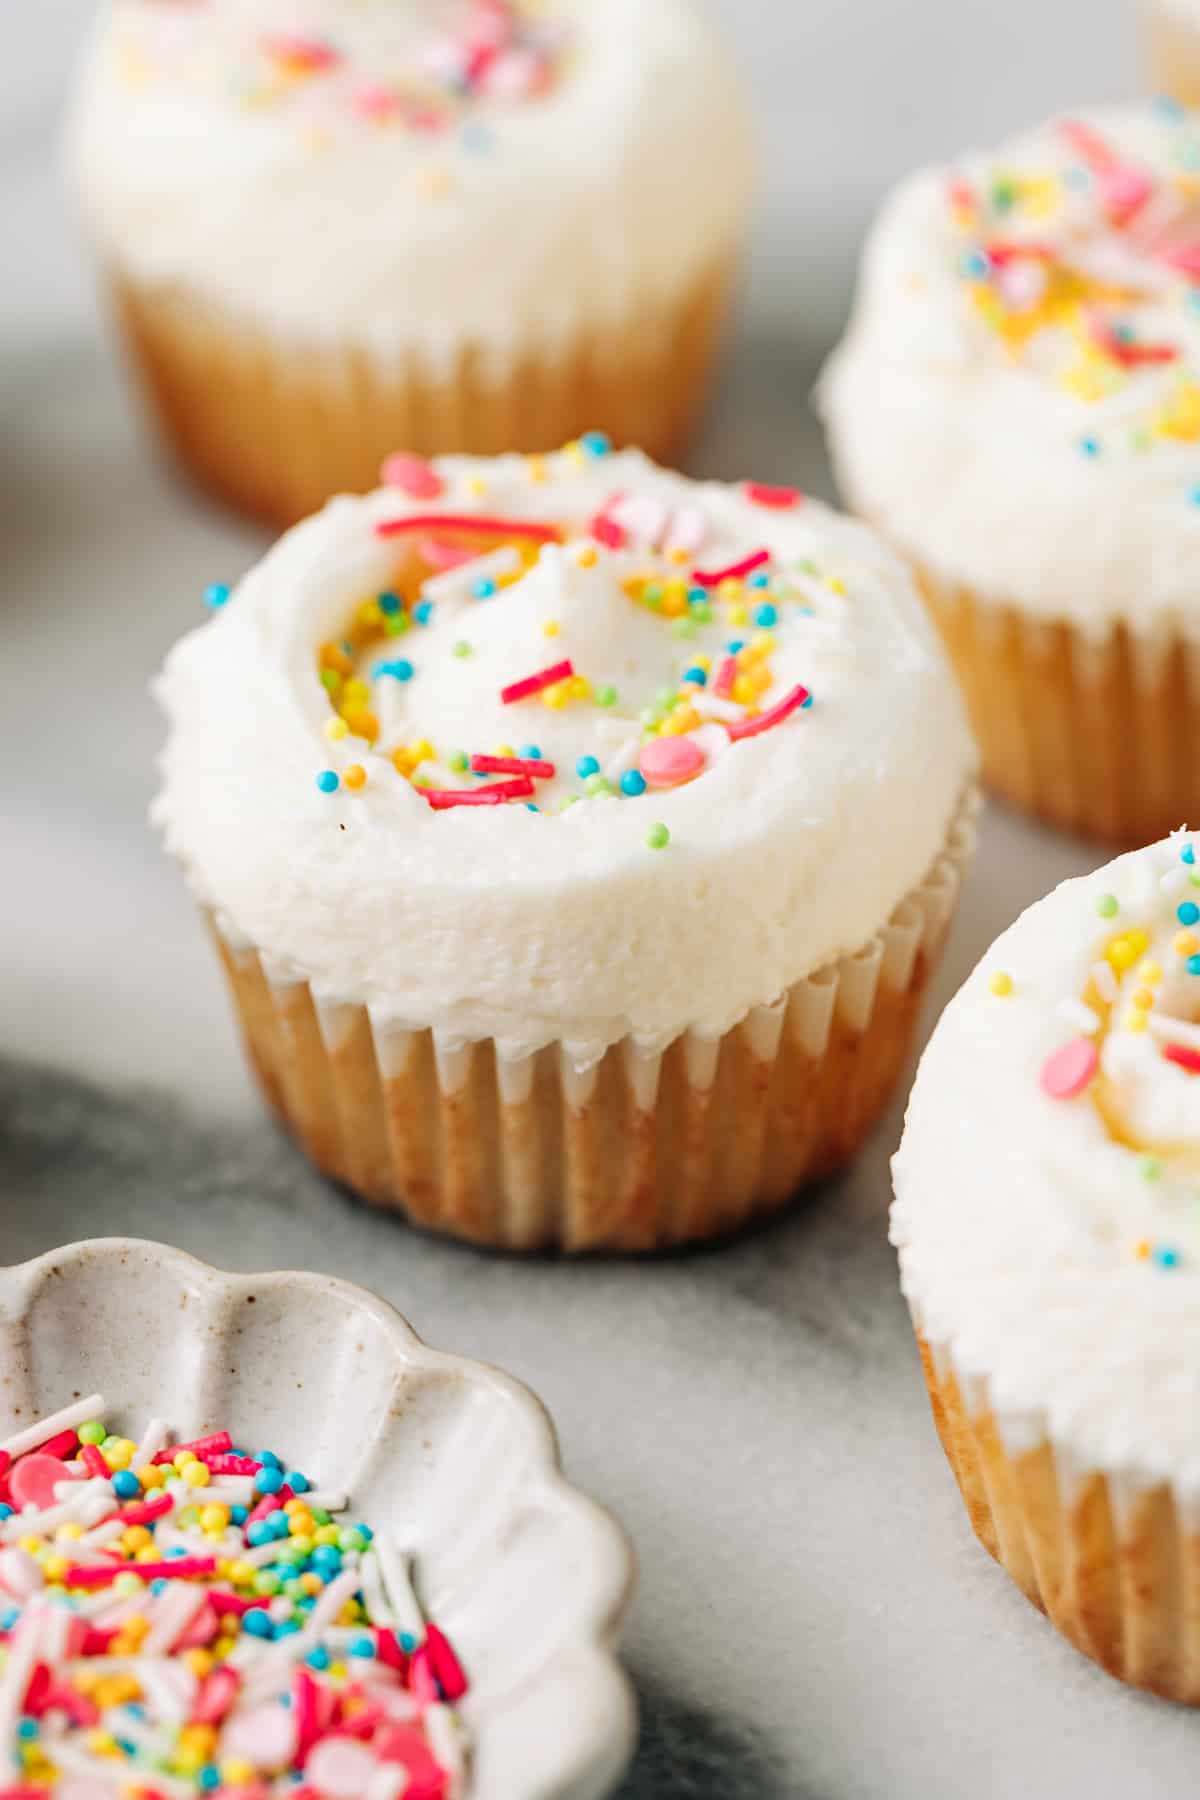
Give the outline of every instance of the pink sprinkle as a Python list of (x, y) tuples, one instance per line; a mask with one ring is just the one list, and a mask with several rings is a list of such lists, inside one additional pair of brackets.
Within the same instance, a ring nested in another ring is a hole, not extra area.
[(561, 542), (561, 532), (558, 526), (537, 521), (467, 514), (446, 514), (442, 515), (418, 515), (382, 521), (375, 526), (375, 535), (384, 538), (425, 531), (457, 531), (507, 538), (522, 538), (542, 542)]
[(767, 563), (770, 559), (770, 551), (763, 548), (741, 560), (722, 569), (711, 571), (694, 570), (692, 578), (697, 584), (707, 587), (713, 587), (728, 579), (740, 579)]
[(53, 1457), (63, 1460), (74, 1457), (78, 1442), (77, 1434), (72, 1430), (66, 1430), (57, 1434), (40, 1447), (36, 1454)]
[(125, 1525), (147, 1524), (173, 1510), (174, 1502), (172, 1495), (158, 1494), (146, 1501), (129, 1506), (121, 1511), (120, 1516)]
[(622, 526), (615, 520), (599, 512), (593, 519), (589, 527), (589, 533), (593, 539), (610, 549), (618, 550), (624, 547), (627, 541), (627, 534)]
[(1097, 179), (1101, 200), (1113, 223), (1120, 227), (1127, 224), (1146, 203), (1154, 191), (1154, 183), (1146, 173), (1131, 165), (1118, 164), (1098, 172)]
[(527, 798), (535, 792), (532, 780), (527, 776), (520, 776), (508, 781), (495, 783), (487, 787), (457, 790), (419, 790), (433, 810), (444, 810), (465, 806), (492, 806), (506, 803), (511, 800)]
[(191, 1724), (219, 1724), (232, 1707), (241, 1687), (241, 1677), (238, 1671), (224, 1663), (210, 1672), (203, 1680), (196, 1695), (190, 1718)]
[(20, 1459), (14, 1466), (10, 1481), (10, 1493), (18, 1509), (31, 1505), (39, 1509), (50, 1508), (56, 1504), (55, 1486), (73, 1478), (57, 1457), (39, 1452)]
[(365, 1792), (376, 1767), (376, 1760), (370, 1750), (346, 1737), (320, 1740), (311, 1751), (306, 1767), (309, 1777), (320, 1792), (334, 1800), (358, 1800)]
[(340, 60), (338, 53), (329, 43), (297, 33), (282, 33), (271, 36), (264, 40), (263, 48), (273, 57), (305, 72), (316, 73), (336, 67)]
[(706, 768), (707, 760), (702, 748), (686, 735), (652, 738), (644, 745), (639, 756), (639, 769), (651, 789), (666, 789), (680, 786), (698, 776)]
[(1101, 315), (1094, 315), (1089, 322), (1092, 340), (1112, 359), (1127, 368), (1164, 364), (1178, 359), (1180, 352), (1175, 346), (1167, 344), (1146, 344), (1127, 341), (1120, 337), (1109, 321)]
[(808, 690), (802, 685), (797, 685), (774, 706), (757, 717), (730, 724), (727, 728), (730, 738), (736, 741), (756, 736), (776, 726), (797, 710), (805, 706), (811, 697)]
[(412, 1692), (422, 1703), (437, 1704), (441, 1698), (429, 1645), (425, 1642), (414, 1652), (411, 1658), (409, 1684)]
[(100, 1587), (107, 1585), (123, 1573), (131, 1571), (147, 1582), (160, 1578), (175, 1579), (216, 1573), (217, 1562), (214, 1557), (181, 1557), (175, 1560), (131, 1565), (127, 1563), (70, 1565), (62, 1578), (66, 1586)]
[(426, 1641), (438, 1682), (447, 1701), (454, 1703), (466, 1693), (469, 1685), (458, 1659), (446, 1637), (435, 1624), (426, 1623)]
[(1056, 1049), (1045, 1061), (1040, 1072), (1040, 1085), (1047, 1095), (1056, 1099), (1073, 1099), (1084, 1091), (1094, 1077), (1098, 1067), (1098, 1054), (1093, 1043), (1087, 1038), (1079, 1037)]
[(509, 685), (501, 690), (500, 697), (503, 704), (508, 705), (529, 697), (573, 676), (574, 671), (571, 659), (565, 659), (538, 672)]
[(251, 1477), (259, 1473), (263, 1465), (252, 1458), (221, 1454), (209, 1454), (204, 1459), (212, 1475), (234, 1475)]
[[(351, 104), (361, 117), (378, 122), (387, 122), (399, 113), (399, 97), (387, 88), (377, 84), (366, 83), (356, 89), (351, 97)], [(386, 473), (382, 477), (386, 485), (402, 485), (388, 481)]]
[(381, 469), (381, 479), (384, 485), (396, 488), (414, 498), (437, 499), (444, 490), (444, 483), (428, 461), (415, 455), (399, 452), (386, 457)]
[(1063, 120), (1059, 126), (1060, 133), (1088, 166), (1096, 170), (1112, 167), (1116, 160), (1112, 151), (1104, 139), (1091, 127), (1079, 121)]
[(209, 1452), (220, 1454), (228, 1452), (232, 1447), (232, 1440), (228, 1432), (220, 1432), (188, 1442), (165, 1448), (157, 1453), (153, 1460), (156, 1465), (171, 1464), (175, 1457), (184, 1452), (190, 1452), (198, 1458), (207, 1461)]
[(423, 560), (438, 573), (457, 568), (478, 558), (478, 548), (473, 546), (452, 545), (436, 538), (423, 538), (418, 545), (418, 551)]
[(1165, 1046), (1162, 1053), (1165, 1059), (1192, 1074), (1200, 1074), (1200, 1051), (1180, 1043), (1172, 1042)]
[(727, 655), (719, 665), (713, 686), (713, 694), (719, 698), (729, 698), (737, 673), (737, 663), (735, 655)]
[(111, 1477), (112, 1472), (105, 1458), (96, 1446), (89, 1444), (84, 1444), (80, 1452), (80, 1458), (91, 1476), (107, 1480)]
[(1200, 280), (1200, 240), (1193, 239), (1165, 249), (1160, 253), (1163, 261), (1173, 268), (1178, 270), (1193, 280)]
[(550, 779), (556, 774), (556, 765), (545, 760), (481, 755), (471, 756), (470, 766), (472, 771), (478, 773), (524, 775), (539, 779)]
[(745, 495), (751, 502), (767, 509), (776, 510), (792, 510), (800, 505), (804, 497), (800, 490), (785, 486), (773, 486), (755, 482), (745, 484)]

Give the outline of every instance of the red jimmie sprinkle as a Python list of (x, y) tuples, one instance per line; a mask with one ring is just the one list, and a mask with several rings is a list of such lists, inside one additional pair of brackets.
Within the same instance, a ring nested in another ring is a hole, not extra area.
[(539, 779), (550, 779), (556, 774), (556, 765), (545, 760), (477, 754), (472, 756), (470, 762), (471, 770), (476, 773), (524, 775)]
[(469, 1685), (458, 1659), (445, 1636), (436, 1625), (426, 1622), (426, 1643), (438, 1682), (447, 1701), (453, 1703), (465, 1694)]
[(124, 1525), (145, 1525), (160, 1517), (164, 1516), (173, 1509), (174, 1502), (170, 1494), (158, 1494), (144, 1502), (122, 1509), (120, 1516)]
[(693, 570), (692, 578), (697, 584), (707, 587), (713, 587), (728, 579), (740, 579), (767, 563), (770, 559), (770, 551), (763, 548), (741, 560), (724, 568), (714, 571)]
[(804, 498), (800, 490), (786, 486), (776, 486), (755, 482), (747, 482), (744, 489), (745, 495), (753, 503), (769, 510), (793, 510), (801, 504)]
[(68, 1586), (95, 1587), (105, 1586), (132, 1567), (135, 1573), (146, 1582), (159, 1578), (181, 1578), (215, 1573), (217, 1566), (216, 1557), (183, 1557), (175, 1560), (132, 1565), (128, 1563), (70, 1565), (62, 1576), (63, 1583)]
[(518, 776), (509, 781), (499, 782), (485, 788), (457, 790), (421, 790), (425, 799), (434, 810), (445, 810), (462, 806), (482, 806), (503, 804), (513, 800), (527, 798), (535, 792), (532, 780), (527, 776)]
[(1169, 363), (1178, 359), (1180, 352), (1174, 345), (1130, 342), (1120, 336), (1109, 321), (1101, 316), (1093, 316), (1089, 323), (1090, 334), (1093, 340), (1106, 354), (1125, 368), (1132, 368)]
[(80, 1457), (91, 1476), (106, 1480), (110, 1479), (112, 1473), (106, 1460), (98, 1448), (90, 1444), (86, 1444), (81, 1447)]
[(1163, 1051), (1164, 1058), (1192, 1074), (1200, 1074), (1200, 1051), (1178, 1042), (1165, 1044)]
[(156, 1465), (171, 1464), (182, 1452), (190, 1452), (200, 1459), (207, 1461), (209, 1453), (223, 1454), (232, 1449), (232, 1440), (229, 1433), (223, 1431), (166, 1449), (157, 1453), (153, 1460)]
[(769, 710), (754, 718), (731, 724), (727, 728), (730, 737), (736, 741), (755, 736), (776, 726), (807, 703), (810, 698), (809, 691), (802, 685), (798, 685)]
[(718, 667), (713, 686), (713, 692), (716, 697), (725, 699), (730, 696), (737, 673), (737, 663), (735, 655), (728, 655), (722, 659)]
[(40, 1456), (48, 1456), (63, 1460), (73, 1458), (78, 1444), (77, 1433), (73, 1430), (65, 1430), (53, 1436), (47, 1443), (40, 1446), (36, 1453)]
[(502, 689), (500, 695), (503, 704), (514, 704), (574, 675), (573, 664), (570, 659), (565, 659), (536, 673), (522, 679)]
[(561, 531), (556, 525), (536, 521), (479, 515), (442, 514), (438, 515), (417, 515), (378, 522), (375, 528), (376, 535), (386, 538), (418, 532), (441, 531), (459, 531), (506, 538), (521, 538), (548, 543), (561, 541)]

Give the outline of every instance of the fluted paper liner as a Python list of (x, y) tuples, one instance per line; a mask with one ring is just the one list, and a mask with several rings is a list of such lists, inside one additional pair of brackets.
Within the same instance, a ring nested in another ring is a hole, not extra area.
[(507, 357), (466, 347), (443, 369), (415, 353), (387, 358), (364, 346), (289, 342), (231, 315), (185, 289), (143, 285), (112, 271), (109, 280), (118, 322), (168, 445), (200, 484), (245, 513), (282, 527), (315, 512), (334, 492), (370, 490), (377, 484), (381, 462), (390, 452), (495, 454), (552, 449), (590, 429), (604, 430), (620, 445), (637, 445), (659, 461), (670, 462), (689, 437), (703, 403), (727, 318), (737, 260), (724, 256), (677, 302), (645, 305), (608, 331), (577, 332), (556, 346)]
[(1036, 1418), (1007, 1418), (993, 1410), (985, 1378), (959, 1379), (950, 1350), (927, 1342), (914, 1307), (914, 1321), (936, 1427), (978, 1539), (1030, 1599), (1081, 1652), (1124, 1681), (1186, 1704), (1200, 1705), (1200, 1510), (1166, 1484), (1140, 1481), (1132, 1472), (1081, 1466), (1066, 1445), (1055, 1443)]
[(1092, 636), (1065, 622), (1036, 620), (1015, 607), (942, 580), (918, 567), (918, 577), (963, 689), (982, 759), (984, 780), (1002, 799), (1063, 829), (1124, 846), (1140, 846), (1200, 818), (1200, 644), (1165, 628), (1137, 634), (1122, 623)]
[(781, 1205), (800, 1187), (847, 1164), (890, 1097), (905, 1058), (925, 987), (941, 952), (974, 838), (974, 793), (965, 798), (941, 856), (868, 945), (804, 979), (720, 1038), (688, 1031), (659, 1054), (627, 1038), (586, 1063), (565, 1043), (514, 1057), (493, 1040), (465, 1043), (433, 1030), (400, 1030), (361, 1004), (329, 1002), (212, 923), (253, 1068), (271, 1106), (322, 1172), (425, 1227), (496, 1247), (647, 1250), (722, 1235)]

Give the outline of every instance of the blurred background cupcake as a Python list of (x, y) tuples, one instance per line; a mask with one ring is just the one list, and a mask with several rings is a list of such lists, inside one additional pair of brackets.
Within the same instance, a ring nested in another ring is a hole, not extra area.
[(965, 689), (989, 782), (1000, 795), (1059, 825), (1125, 843), (1147, 842), (1200, 812), (1200, 191), (1200, 119), (1170, 101), (1053, 122), (997, 151), (913, 176), (888, 201), (867, 245), (852, 323), (825, 376), (821, 396), (837, 478), (848, 504), (883, 530), (916, 567)]
[(751, 178), (747, 110), (722, 51), (690, 0), (610, 0), (601, 8), (579, 0), (399, 0), (387, 5), (343, 0), (115, 0), (103, 15), (80, 77), (69, 140), (79, 198), (128, 344), (170, 445), (202, 483), (249, 514), (290, 523), (339, 490), (368, 488), (388, 450), (495, 452), (565, 441), (592, 425), (663, 456), (680, 448), (703, 403), (738, 267)]
[(1157, 90), (1191, 106), (1200, 102), (1200, 0), (1142, 0), (1145, 34), (1151, 77)]

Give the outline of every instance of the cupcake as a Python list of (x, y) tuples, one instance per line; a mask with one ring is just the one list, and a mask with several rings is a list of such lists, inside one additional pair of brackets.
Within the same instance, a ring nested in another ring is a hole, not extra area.
[(853, 322), (823, 381), (821, 398), (841, 489), (851, 507), (877, 525), (913, 564), (962, 680), (989, 782), (1002, 797), (1056, 824), (1117, 842), (1146, 843), (1200, 811), (1200, 776), (1192, 746), (1200, 724), (1200, 190), (1200, 121), (1171, 103), (1057, 122), (999, 151), (909, 179), (888, 203), (868, 243)]
[(1017, 1583), (1082, 1652), (1128, 1682), (1192, 1704), (1200, 1703), (1200, 1618), (1193, 1601), (1198, 1566), (1194, 1508), (1200, 1477), (1200, 1218), (1196, 1203), (1200, 1148), (1200, 873), (1194, 840), (1182, 834), (1116, 860), (1097, 875), (1069, 882), (1025, 913), (995, 945), (944, 1014), (921, 1063), (896, 1161), (892, 1227), (939, 1433), (978, 1537)]
[(974, 753), (954, 684), (905, 568), (866, 531), (786, 488), (693, 484), (592, 435), (544, 458), (389, 460), (389, 485), (365, 498), (341, 497), (287, 536), (230, 596), (216, 588), (217, 617), (176, 645), (157, 688), (170, 723), (156, 816), (217, 936), (253, 1066), (269, 1100), (320, 1168), (367, 1197), (434, 1228), (494, 1245), (649, 1248), (716, 1236), (739, 1226), (850, 1159), (893, 1088), (952, 907), (969, 841)]
[(173, 451), (204, 485), (246, 512), (280, 524), (295, 522), (340, 490), (369, 488), (386, 451), (492, 453), (570, 439), (592, 424), (665, 455), (685, 440), (704, 398), (740, 255), (749, 187), (747, 111), (721, 48), (689, 0), (608, 0), (401, 0), (366, 6), (359, 0), (112, 0), (82, 71), (70, 129), (70, 153), (82, 208), (130, 351)]
[(1200, 102), (1200, 0), (1143, 0), (1143, 27), (1149, 69), (1155, 85), (1160, 91), (1190, 105)]

